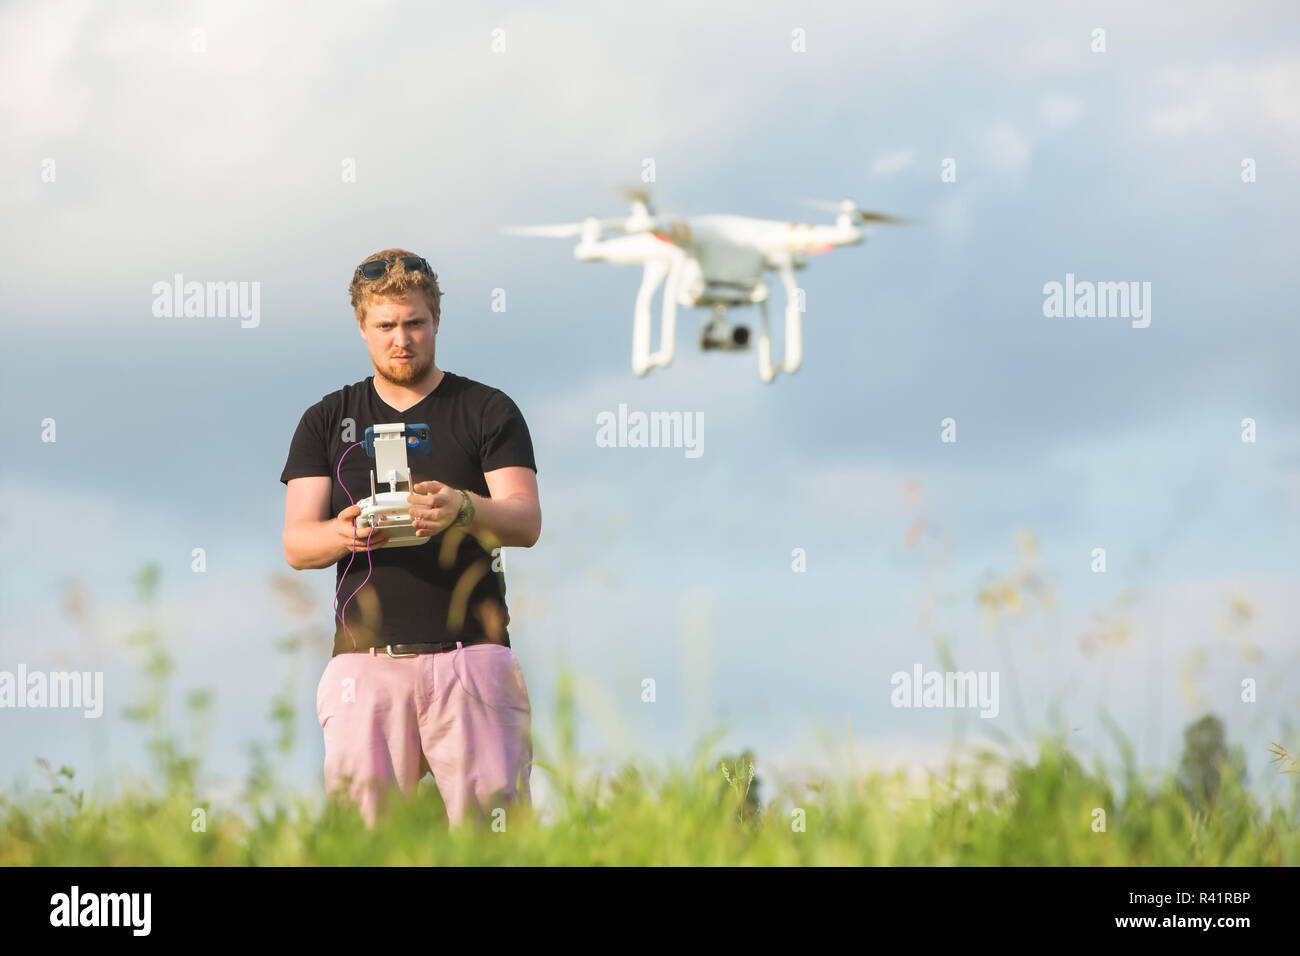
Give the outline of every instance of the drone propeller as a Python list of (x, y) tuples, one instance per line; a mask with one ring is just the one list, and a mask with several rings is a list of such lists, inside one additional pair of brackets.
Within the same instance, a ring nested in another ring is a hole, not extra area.
[(565, 238), (581, 235), (583, 228), (583, 223), (528, 226), (513, 226), (503, 227), (502, 232), (509, 235), (535, 237), (542, 237)]
[(627, 220), (623, 218), (613, 219), (598, 219), (594, 217), (589, 217), (582, 222), (550, 225), (522, 226), (509, 226), (502, 229), (505, 234), (523, 236), (561, 238), (581, 237), (586, 241), (596, 241), (604, 229), (625, 229)]
[(861, 210), (853, 200), (847, 199), (836, 202), (816, 199), (796, 198), (795, 201), (815, 207), (842, 214), (847, 214), (857, 223), (871, 222), (889, 224), (907, 224), (910, 220), (880, 213)]
[(637, 187), (629, 186), (620, 190), (621, 196), (632, 205), (631, 213), (628, 217), (600, 219), (588, 216), (583, 222), (548, 225), (503, 227), (502, 232), (509, 235), (560, 238), (582, 237), (584, 241), (598, 241), (603, 230), (616, 230), (629, 234), (648, 232), (659, 229), (659, 220), (652, 206), (648, 190)]
[(626, 201), (634, 205), (640, 205), (644, 207), (649, 214), (654, 214), (654, 209), (649, 190), (636, 186), (626, 186), (620, 189), (620, 195)]
[(651, 231), (658, 228), (658, 217), (652, 203), (648, 190), (634, 186), (627, 186), (620, 190), (621, 195), (624, 200), (631, 204), (632, 210), (624, 225), (624, 231), (630, 233)]

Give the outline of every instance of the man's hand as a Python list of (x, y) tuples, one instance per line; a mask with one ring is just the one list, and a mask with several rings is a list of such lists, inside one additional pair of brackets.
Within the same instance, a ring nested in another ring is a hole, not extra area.
[(355, 527), (355, 519), (360, 513), (361, 509), (359, 505), (352, 505), (342, 511), (333, 522), (342, 546), (342, 553), (374, 551), (380, 549), (388, 542), (389, 536), (386, 529), (370, 527), (359, 529)]
[(458, 518), (464, 499), (460, 492), (448, 485), (435, 481), (426, 481), (415, 484), (415, 493), (408, 495), (412, 525), (416, 529), (416, 536), (420, 537), (436, 535), (450, 527)]
[[(477, 539), (484, 548), (495, 553), (497, 547), (531, 547), (539, 537), (541, 518), (537, 497), (535, 471), (524, 466), (510, 466), (483, 473), (490, 495), (470, 495), (476, 516), (463, 530)], [(441, 534), (457, 522), (464, 500), (460, 490), (437, 481), (418, 482), (407, 498), (413, 525), (418, 538)]]

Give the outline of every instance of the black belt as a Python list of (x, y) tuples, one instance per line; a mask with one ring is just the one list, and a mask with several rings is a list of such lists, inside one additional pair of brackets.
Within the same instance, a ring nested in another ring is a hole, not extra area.
[(474, 638), (458, 641), (429, 642), (394, 644), (378, 647), (367, 647), (352, 649), (345, 649), (339, 653), (369, 653), (376, 656), (382, 650), (392, 658), (408, 658), (423, 654), (439, 653), (456, 650), (458, 645), (469, 646), (486, 643), (498, 643), (485, 638)]

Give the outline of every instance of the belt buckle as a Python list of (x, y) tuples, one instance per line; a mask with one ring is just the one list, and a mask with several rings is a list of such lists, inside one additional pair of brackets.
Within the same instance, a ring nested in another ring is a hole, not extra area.
[(386, 645), (386, 652), (390, 658), (397, 659), (418, 657), (419, 652), (401, 653), (395, 653), (391, 650), (394, 645)]

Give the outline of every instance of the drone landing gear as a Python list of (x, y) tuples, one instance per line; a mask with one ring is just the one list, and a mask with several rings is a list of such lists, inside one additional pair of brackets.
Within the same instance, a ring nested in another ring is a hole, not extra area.
[[(673, 359), (677, 302), (677, 288), (683, 257), (676, 256), (672, 259), (653, 259), (645, 262), (642, 283), (638, 292), (634, 314), (632, 369), (637, 376), (644, 376), (653, 366), (667, 367)], [(655, 353), (650, 351), (652, 317), (651, 303), (656, 290), (666, 276), (667, 280), (663, 295), (660, 341), (660, 347)]]
[(802, 354), (802, 317), (799, 305), (799, 294), (794, 279), (792, 266), (787, 262), (779, 270), (786, 291), (785, 330), (785, 343), (783, 364), (779, 367), (772, 366), (770, 332), (766, 300), (759, 302), (760, 322), (758, 345), (759, 375), (765, 383), (771, 383), (778, 372), (793, 373), (800, 367)]

